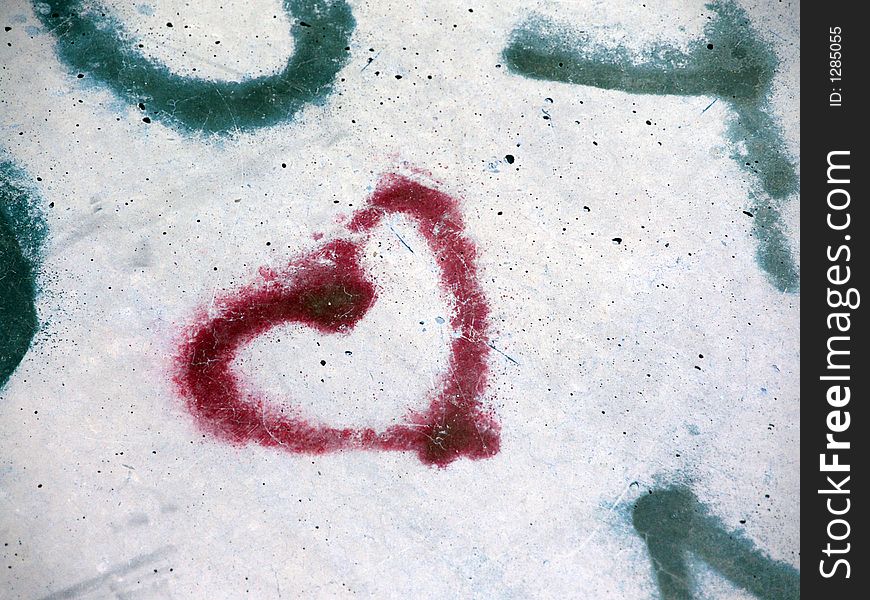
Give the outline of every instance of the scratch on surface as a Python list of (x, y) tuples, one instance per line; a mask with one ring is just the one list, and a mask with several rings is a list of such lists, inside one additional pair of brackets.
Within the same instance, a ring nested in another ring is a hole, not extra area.
[[(601, 519), (598, 524), (588, 536), (579, 544), (571, 550), (558, 558), (562, 559), (568, 559), (580, 553), (596, 537), (603, 526), (605, 519)], [(634, 480), (628, 484), (620, 494), (613, 502), (607, 512), (608, 516), (614, 512), (624, 499), (633, 486), (639, 486), (638, 481)]]
[[(238, 205), (232, 227), (228, 233), (230, 239), (234, 238), (239, 223), (242, 206), (241, 199), (239, 198), (233, 202)], [(212, 291), (212, 296), (209, 305), (208, 310), (209, 314), (213, 311), (218, 291), (223, 281), (223, 273), (220, 271)], [(231, 252), (232, 244), (228, 247), (227, 256)]]
[(388, 223), (388, 227), (405, 247), (408, 250), (414, 255), (414, 250), (410, 246), (401, 236), (396, 230), (393, 226), (392, 223)]
[(498, 353), (505, 357), (508, 361), (520, 367), (520, 363), (516, 360), (501, 350), (496, 347), (491, 343), (487, 342), (487, 346)]
[(717, 97), (704, 108), (701, 113), (702, 114), (704, 113), (710, 108), (718, 101), (718, 97)]
[(282, 594), (281, 590), (280, 583), (277, 572), (273, 566), (272, 571), (275, 578), (276, 589), (278, 598), (280, 599), (282, 598)]
[(76, 584), (43, 597), (42, 600), (56, 600), (79, 597), (98, 588), (104, 583), (108, 582), (115, 578), (121, 577), (146, 565), (160, 560), (175, 551), (174, 546), (167, 545), (152, 552), (140, 555), (112, 568), (103, 574), (80, 582)]
[(361, 72), (363, 71), (377, 59), (381, 52), (379, 50), (373, 57), (369, 57), (368, 62), (364, 65), (360, 71)]

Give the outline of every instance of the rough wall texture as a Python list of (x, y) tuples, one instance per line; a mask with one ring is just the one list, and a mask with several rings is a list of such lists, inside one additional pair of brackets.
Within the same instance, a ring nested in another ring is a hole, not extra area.
[(7, 1), (0, 3), (0, 539), (0, 589), (4, 598), (334, 598), (794, 598), (799, 577), (799, 357), (798, 2), (703, 1), (419, 2), (315, 0)]

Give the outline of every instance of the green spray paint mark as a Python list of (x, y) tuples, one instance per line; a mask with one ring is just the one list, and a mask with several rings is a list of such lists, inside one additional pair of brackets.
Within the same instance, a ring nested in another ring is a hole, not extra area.
[(0, 389), (5, 384), (24, 356), (38, 328), (35, 302), (38, 291), (36, 279), (40, 262), (40, 247), (46, 235), (46, 227), (36, 206), (36, 194), (25, 185), (23, 174), (10, 163), (0, 159)]
[(751, 541), (740, 534), (726, 531), (720, 521), (708, 513), (707, 509), (687, 487), (674, 486), (650, 493), (639, 500), (633, 510), (633, 525), (646, 542), (663, 600), (690, 600), (694, 597), (687, 560), (689, 551), (737, 586), (764, 600), (778, 600), (797, 599), (800, 595), (800, 573), (788, 564), (771, 559), (758, 550)]
[(799, 286), (799, 274), (782, 227), (781, 206), (786, 199), (799, 192), (799, 182), (793, 164), (785, 153), (781, 130), (770, 112), (769, 98), (777, 61), (776, 56), (755, 34), (744, 12), (729, 0), (706, 5), (717, 15), (705, 26), (704, 39), (692, 41), (686, 54), (668, 46), (656, 45), (645, 52), (640, 63), (624, 48), (590, 48), (585, 39), (576, 39), (557, 24), (535, 17), (514, 31), (502, 55), (507, 66), (513, 72), (530, 78), (585, 85), (637, 94), (711, 96), (727, 101), (734, 111), (734, 118), (728, 130), (734, 149), (731, 157), (756, 178), (758, 191), (754, 194), (754, 234), (758, 241), (757, 260), (778, 290), (796, 292)]
[(143, 104), (149, 119), (161, 120), (188, 131), (224, 134), (273, 125), (292, 117), (308, 103), (322, 103), (331, 91), (335, 76), (348, 60), (349, 39), (356, 23), (345, 0), (284, 0), (284, 9), (295, 19), (293, 28), (294, 52), (281, 72), (274, 75), (237, 81), (217, 81), (196, 79), (172, 73), (166, 66), (151, 61), (139, 53), (116, 19), (86, 6), (84, 0), (49, 0), (35, 3), (35, 11), (42, 24), (56, 35), (58, 56), (75, 72), (92, 77), (106, 85), (118, 96), (133, 104)]

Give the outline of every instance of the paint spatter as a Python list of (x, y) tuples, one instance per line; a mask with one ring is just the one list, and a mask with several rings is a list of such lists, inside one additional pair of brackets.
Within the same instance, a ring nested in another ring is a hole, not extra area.
[(10, 163), (0, 159), (0, 388), (6, 383), (25, 355), (39, 326), (35, 304), (39, 289), (37, 279), (41, 262), (41, 247), (46, 235), (46, 227), (37, 204), (37, 194), (28, 186), (24, 175)]
[[(232, 444), (255, 443), (297, 453), (318, 454), (347, 450), (394, 450), (415, 452), (425, 464), (444, 466), (460, 457), (478, 459), (492, 456), (499, 451), (499, 424), (481, 402), (488, 374), (488, 306), (477, 277), (475, 245), (464, 235), (464, 226), (456, 200), (439, 191), (398, 175), (384, 176), (366, 205), (349, 219), (346, 236), (324, 244), (317, 250), (295, 260), (283, 271), (261, 270), (260, 280), (216, 302), (212, 314), (202, 314), (185, 335), (178, 354), (174, 380), (189, 409), (202, 429)], [(393, 426), (381, 432), (368, 428), (336, 428), (292, 416), (280, 409), (276, 403), (248, 392), (232, 370), (233, 359), (244, 345), (277, 325), (297, 322), (323, 334), (347, 334), (377, 300), (376, 287), (359, 262), (365, 243), (385, 215), (401, 214), (413, 219), (439, 265), (441, 288), (454, 298), (455, 309), (449, 321), (453, 332), (449, 362), (424, 411), (408, 414), (404, 425)]]
[(291, 118), (307, 104), (323, 102), (330, 93), (337, 73), (348, 61), (349, 40), (356, 23), (345, 0), (284, 0), (284, 7), (293, 21), (294, 52), (280, 72), (274, 75), (237, 81), (202, 80), (179, 75), (143, 56), (115, 19), (79, 0), (47, 0), (34, 3), (38, 19), (56, 36), (58, 55), (73, 72), (91, 77), (107, 86), (118, 96), (145, 111), (147, 121), (159, 120), (189, 131), (226, 134), (273, 125)]
[(752, 174), (756, 182), (752, 195), (754, 219), (753, 233), (758, 242), (757, 261), (773, 285), (781, 291), (797, 292), (800, 277), (781, 222), (782, 203), (799, 192), (799, 181), (794, 165), (786, 153), (781, 130), (771, 112), (770, 99), (772, 82), (778, 64), (775, 54), (753, 30), (745, 13), (731, 0), (706, 5), (715, 15), (704, 28), (704, 38), (692, 41), (687, 54), (665, 45), (656, 45), (647, 49), (639, 60), (623, 47), (609, 48), (589, 47), (588, 41), (576, 38), (559, 25), (538, 17), (532, 18), (513, 32), (503, 55), (507, 67), (513, 72), (530, 78), (563, 82), (640, 94), (696, 96), (711, 96), (729, 103), (733, 111), (728, 133), (733, 148), (732, 157), (744, 170)]
[(728, 532), (719, 520), (713, 517), (688, 487), (678, 485), (653, 491), (639, 500), (633, 510), (633, 523), (637, 532), (646, 542), (663, 600), (690, 600), (695, 597), (688, 562), (688, 553), (692, 553), (735, 585), (764, 600), (786, 600), (799, 598), (800, 586), (800, 573), (787, 563), (776, 561), (765, 555), (749, 540), (738, 532)]

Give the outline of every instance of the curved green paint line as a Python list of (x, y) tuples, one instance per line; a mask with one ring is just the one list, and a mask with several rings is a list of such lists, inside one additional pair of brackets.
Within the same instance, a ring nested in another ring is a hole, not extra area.
[(4, 385), (24, 357), (38, 328), (38, 323), (35, 302), (38, 291), (36, 278), (39, 270), (41, 246), (46, 234), (46, 226), (38, 211), (35, 191), (26, 186), (24, 175), (10, 163), (0, 159), (0, 389)]
[(570, 32), (547, 20), (534, 17), (514, 31), (502, 57), (510, 71), (531, 78), (584, 85), (636, 94), (713, 96), (729, 103), (735, 113), (728, 129), (733, 148), (732, 158), (756, 179), (753, 234), (758, 241), (757, 260), (773, 285), (781, 291), (796, 292), (799, 288), (799, 274), (782, 227), (781, 210), (783, 201), (799, 192), (799, 180), (793, 164), (785, 152), (781, 129), (770, 113), (769, 99), (772, 81), (778, 64), (775, 54), (754, 32), (744, 12), (731, 0), (706, 5), (717, 15), (704, 28), (704, 37), (691, 42), (687, 54), (661, 44), (648, 49), (640, 63), (624, 48), (590, 47), (588, 40), (575, 38)]
[(679, 485), (651, 492), (639, 500), (633, 510), (633, 525), (637, 532), (646, 541), (662, 600), (690, 600), (694, 597), (692, 579), (688, 563), (688, 553), (692, 553), (735, 585), (764, 600), (787, 600), (800, 598), (800, 573), (789, 564), (774, 560), (764, 554), (747, 538), (736, 532), (728, 532), (720, 521), (709, 513), (707, 508), (701, 504), (689, 488)]
[(191, 78), (172, 73), (165, 65), (158, 64), (144, 57), (119, 23), (112, 17), (88, 7), (83, 0), (49, 0), (34, 3), (37, 18), (56, 36), (58, 56), (74, 71), (89, 76), (106, 85), (118, 96), (133, 104), (144, 104), (148, 118), (164, 121), (185, 130), (224, 134), (273, 125), (290, 118), (309, 103), (321, 104), (330, 93), (337, 73), (347, 63), (350, 37), (355, 25), (350, 6), (343, 0), (284, 0), (284, 8), (293, 19), (294, 52), (281, 72), (274, 75), (237, 81), (216, 81)]

